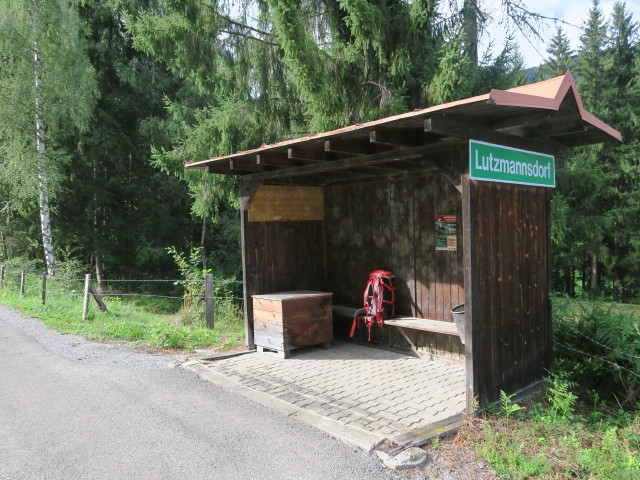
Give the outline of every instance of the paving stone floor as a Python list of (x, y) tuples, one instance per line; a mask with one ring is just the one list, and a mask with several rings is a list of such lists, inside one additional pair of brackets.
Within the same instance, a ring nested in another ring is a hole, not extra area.
[(447, 365), (438, 361), (412, 357), (366, 346), (336, 342), (331, 350), (313, 347), (293, 351), (290, 359), (282, 359), (272, 352), (254, 353), (218, 360), (201, 362), (208, 368), (239, 384), (278, 398), (295, 406), (332, 419), (344, 424), (388, 437), (407, 432), (462, 412), (466, 408), (464, 368)]

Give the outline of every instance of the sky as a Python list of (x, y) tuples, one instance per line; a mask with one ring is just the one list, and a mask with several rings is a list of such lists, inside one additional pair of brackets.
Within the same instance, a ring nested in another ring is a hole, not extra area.
[[(565, 22), (561, 24), (574, 50), (578, 48), (581, 28), (588, 17), (588, 12), (592, 4), (592, 0), (524, 0), (523, 4), (529, 11), (553, 18), (557, 18)], [(545, 59), (548, 43), (555, 33), (557, 23), (551, 20), (547, 20), (539, 26), (539, 31), (544, 41), (533, 38), (528, 39), (517, 33), (515, 39), (519, 46), (527, 67), (539, 66)], [(504, 44), (507, 32), (505, 23), (500, 24), (502, 0), (485, 0), (484, 4), (494, 20), (488, 27), (481, 41), (481, 48), (486, 46), (492, 41), (494, 45), (494, 51), (499, 51)], [(640, 0), (626, 0), (626, 6), (628, 11), (633, 14), (633, 20), (640, 23)], [(609, 20), (615, 0), (600, 0), (600, 6), (606, 19)]]

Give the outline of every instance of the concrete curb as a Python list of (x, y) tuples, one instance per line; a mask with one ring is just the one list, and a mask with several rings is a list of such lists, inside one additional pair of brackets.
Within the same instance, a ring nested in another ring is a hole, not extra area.
[(285, 401), (247, 387), (217, 372), (211, 370), (201, 363), (188, 362), (181, 366), (196, 373), (202, 378), (253, 401), (320, 430), (349, 445), (369, 453), (387, 439), (385, 437), (353, 427), (323, 416), (300, 408)]

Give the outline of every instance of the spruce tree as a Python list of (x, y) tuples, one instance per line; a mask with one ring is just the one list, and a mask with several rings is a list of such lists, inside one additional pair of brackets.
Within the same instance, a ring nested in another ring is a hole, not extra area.
[(570, 42), (561, 26), (557, 26), (556, 32), (549, 44), (546, 51), (548, 55), (545, 61), (537, 70), (536, 74), (539, 80), (543, 80), (563, 75), (567, 69), (573, 68), (573, 52), (570, 46)]
[(612, 228), (607, 232), (604, 245), (603, 265), (611, 283), (614, 300), (618, 301), (629, 294), (640, 285), (637, 279), (640, 274), (640, 253), (636, 240), (640, 225), (637, 213), (640, 208), (639, 196), (640, 192), (640, 168), (637, 153), (640, 147), (640, 138), (635, 120), (640, 110), (640, 102), (633, 84), (637, 77), (634, 68), (634, 60), (638, 57), (637, 26), (623, 2), (615, 2), (609, 25), (609, 38), (606, 51), (605, 76), (609, 88), (601, 93), (607, 108), (603, 118), (623, 134), (623, 143), (608, 143), (603, 147), (602, 160), (608, 170), (606, 190), (604, 194), (612, 216)]

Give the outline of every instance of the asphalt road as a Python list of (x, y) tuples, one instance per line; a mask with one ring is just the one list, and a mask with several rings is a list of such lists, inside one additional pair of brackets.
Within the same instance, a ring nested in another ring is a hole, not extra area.
[(107, 346), (51, 331), (36, 321), (0, 305), (0, 479), (216, 479), (291, 479), (300, 480), (327, 479), (372, 480), (393, 478), (376, 457), (354, 449), (310, 427), (222, 389), (181, 368), (169, 368), (167, 358), (132, 352), (121, 346)]

